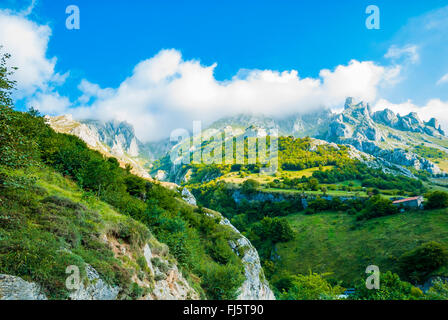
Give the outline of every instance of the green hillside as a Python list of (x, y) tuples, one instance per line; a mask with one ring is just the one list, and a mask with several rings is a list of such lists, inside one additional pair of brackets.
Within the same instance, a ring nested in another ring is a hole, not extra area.
[[(311, 270), (318, 273), (331, 273), (330, 278), (341, 282), (346, 287), (353, 287), (359, 278), (363, 278), (366, 266), (371, 265), (379, 265), (381, 272), (390, 271), (401, 273), (397, 262), (403, 254), (426, 242), (436, 241), (448, 247), (448, 209), (421, 211), (412, 211), (390, 216), (377, 218), (361, 223), (352, 216), (339, 212), (322, 212), (314, 215), (294, 214), (286, 218), (296, 232), (296, 236), (294, 240), (276, 245), (276, 254), (280, 257), (275, 263), (275, 269), (281, 272), (285, 271), (292, 274), (298, 273), (305, 274)], [(432, 274), (448, 276), (448, 271), (444, 265), (440, 269), (432, 271)]]
[[(154, 182), (148, 181), (130, 174), (131, 168), (121, 169), (116, 158), (106, 158), (98, 152), (90, 150), (84, 142), (75, 136), (55, 133), (36, 111), (22, 112), (14, 111), (11, 96), (15, 83), (9, 80), (11, 73), (5, 66), (6, 55), (0, 63), (0, 274), (6, 274), (34, 281), (42, 285), (48, 298), (61, 299), (67, 298), (69, 290), (65, 288), (66, 269), (67, 265), (77, 265), (85, 276), (85, 268), (87, 263), (97, 270), (102, 279), (121, 288), (119, 298), (134, 299), (152, 291), (154, 280), (142, 262), (142, 252), (144, 244), (149, 243), (153, 250), (171, 262), (177, 264), (191, 285), (203, 298), (218, 299), (235, 299), (244, 280), (243, 263), (228, 243), (236, 238), (236, 233), (230, 227), (219, 224), (219, 219), (206, 215), (203, 209), (193, 207), (182, 201), (178, 192), (169, 190)], [(130, 254), (119, 258), (104, 238), (129, 248)]]

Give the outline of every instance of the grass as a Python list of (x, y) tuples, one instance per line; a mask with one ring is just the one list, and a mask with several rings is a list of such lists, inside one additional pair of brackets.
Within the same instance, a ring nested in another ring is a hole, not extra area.
[[(85, 265), (90, 263), (97, 271), (108, 284), (121, 286), (123, 297), (132, 293), (135, 286), (130, 278), (140, 270), (116, 255), (102, 237), (106, 234), (130, 245), (132, 255), (141, 256), (142, 247), (152, 236), (147, 228), (129, 217), (119, 214), (108, 205), (92, 197), (86, 198), (81, 190), (72, 182), (46, 167), (28, 169), (1, 171), (9, 177), (10, 186), (3, 188), (0, 197), (0, 273), (13, 275), (41, 284), (46, 295), (51, 299), (67, 299), (69, 292), (65, 286), (66, 275), (65, 270), (68, 265), (77, 265), (85, 277)], [(31, 181), (27, 186), (23, 184)]]
[[(313, 168), (309, 168), (304, 170), (296, 171), (284, 170), (286, 171), (280, 171), (275, 175), (265, 175), (253, 173), (249, 174), (242, 178), (238, 172), (232, 172), (221, 177), (216, 180), (218, 181), (224, 181), (230, 183), (240, 184), (249, 179), (256, 180), (262, 184), (266, 184), (272, 182), (276, 179), (281, 179), (282, 177), (286, 177), (290, 179), (306, 177), (311, 177), (315, 171), (319, 171), (319, 167), (315, 167)], [(321, 168), (323, 171), (330, 170), (334, 168), (334, 166), (325, 166)]]
[[(283, 189), (267, 188), (262, 190), (265, 192), (272, 193), (298, 194), (306, 193), (304, 194), (307, 195), (317, 195), (322, 196), (324, 195), (322, 191), (306, 191), (302, 192), (301, 190), (293, 189)], [(356, 196), (363, 197), (367, 196), (366, 192), (362, 191), (353, 191), (333, 190), (328, 190), (325, 194), (329, 196), (348, 197), (354, 197)]]
[(389, 270), (396, 271), (396, 260), (405, 252), (427, 241), (437, 241), (448, 246), (448, 209), (442, 210), (408, 212), (392, 216), (373, 219), (362, 223), (356, 222), (355, 217), (345, 213), (327, 212), (311, 215), (297, 214), (286, 217), (297, 234), (296, 239), (287, 243), (277, 244), (277, 252), (281, 259), (276, 262), (278, 270), (285, 270), (293, 274), (298, 273), (306, 274), (310, 271), (321, 273), (332, 272), (331, 278), (341, 280), (346, 287), (353, 286), (353, 282), (364, 277), (365, 268), (369, 265), (373, 264), (378, 266), (382, 272)]

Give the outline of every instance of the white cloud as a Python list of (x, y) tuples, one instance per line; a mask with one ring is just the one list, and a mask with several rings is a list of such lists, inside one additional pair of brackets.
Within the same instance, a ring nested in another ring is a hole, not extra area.
[(439, 99), (432, 99), (428, 101), (425, 105), (421, 106), (416, 105), (410, 100), (399, 104), (395, 104), (381, 98), (375, 105), (373, 109), (374, 111), (381, 110), (387, 108), (403, 116), (408, 114), (411, 112), (416, 112), (423, 121), (427, 121), (434, 117), (438, 120), (444, 129), (444, 130), (448, 130), (448, 101), (442, 101)]
[(386, 54), (385, 53), (385, 58), (391, 59), (395, 61), (402, 60), (414, 64), (418, 62), (420, 58), (418, 51), (418, 46), (414, 45), (407, 45), (403, 47), (397, 47), (396, 45), (392, 45), (388, 50)]
[(63, 114), (68, 112), (71, 103), (67, 97), (60, 96), (58, 92), (51, 92), (47, 93), (37, 92), (27, 103), (27, 107), (33, 107), (34, 109), (38, 109), (41, 113), (46, 114)]
[(448, 82), (448, 73), (446, 74), (439, 79), (436, 84), (436, 85), (440, 85), (444, 83)]
[(192, 120), (201, 120), (207, 123), (224, 116), (250, 112), (261, 113), (272, 116), (284, 116), (294, 113), (302, 113), (324, 107), (333, 108), (342, 105), (347, 96), (369, 101), (377, 99), (379, 85), (391, 84), (400, 71), (395, 68), (386, 68), (371, 62), (361, 62), (353, 60), (347, 65), (339, 66), (333, 70), (321, 70), (319, 78), (300, 78), (298, 72), (294, 70), (280, 72), (269, 70), (243, 70), (229, 81), (217, 81), (214, 76), (214, 70), (218, 65), (204, 66), (195, 60), (184, 61), (178, 50), (163, 50), (152, 58), (141, 62), (135, 67), (132, 75), (123, 81), (117, 89), (101, 89), (99, 86), (84, 80), (79, 87), (83, 94), (79, 100), (82, 105), (72, 111), (76, 117), (126, 120), (135, 126), (137, 134), (142, 140), (155, 140), (168, 136), (171, 130), (180, 127), (191, 129)]
[(60, 75), (55, 73), (56, 58), (47, 58), (46, 54), (51, 31), (50, 27), (46, 25), (39, 25), (27, 19), (24, 15), (28, 13), (28, 10), (22, 14), (15, 14), (7, 10), (0, 10), (0, 43), (3, 47), (2, 51), (10, 53), (12, 57), (9, 61), (10, 66), (14, 66), (19, 68), (15, 73), (14, 78), (18, 83), (18, 90), (16, 93), (17, 98), (21, 98), (34, 93), (38, 90), (47, 90), (52, 81), (60, 82), (65, 80), (64, 75)]

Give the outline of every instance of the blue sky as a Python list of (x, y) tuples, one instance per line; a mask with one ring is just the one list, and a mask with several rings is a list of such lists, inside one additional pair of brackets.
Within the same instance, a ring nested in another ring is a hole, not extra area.
[[(292, 98), (279, 103), (279, 108), (287, 111), (311, 108), (311, 100), (318, 96), (320, 105), (337, 109), (342, 98), (334, 94), (335, 90), (350, 94), (350, 84), (366, 73), (365, 92), (354, 85), (352, 93), (375, 105), (380, 104), (403, 112), (409, 109), (434, 110), (435, 115), (442, 114), (448, 97), (448, 82), (442, 79), (448, 72), (447, 18), (446, 1), (403, 1), (399, 0), (371, 1), (356, 0), (338, 1), (174, 1), (36, 0), (30, 8), (31, 0), (4, 0), (0, 6), (4, 15), (13, 16), (33, 24), (30, 28), (47, 28), (38, 35), (45, 43), (39, 63), (47, 76), (18, 96), (18, 105), (38, 105), (45, 113), (63, 113), (69, 111), (80, 116), (98, 117), (98, 114), (110, 113), (112, 117), (124, 117), (142, 130), (147, 126), (135, 119), (142, 115), (149, 124), (165, 121), (181, 126), (184, 122), (174, 119), (179, 112), (181, 120), (185, 112), (193, 113), (189, 119), (205, 112), (211, 114), (208, 120), (221, 116), (222, 105), (215, 105), (213, 99), (225, 99), (234, 111), (246, 107), (251, 111), (256, 110), (259, 101), (247, 98), (243, 106), (239, 104), (237, 92), (244, 96), (272, 90), (282, 97), (291, 92)], [(138, 74), (136, 66), (151, 59), (158, 66), (175, 65), (173, 73), (184, 80), (185, 87), (171, 79), (169, 88), (165, 85), (136, 81), (151, 72), (152, 66)], [(127, 105), (127, 112), (134, 115), (126, 118), (125, 113), (109, 106), (127, 101), (123, 86), (141, 87), (143, 83), (152, 94)], [(365, 27), (366, 7), (372, 3), (380, 8), (381, 30), (369, 30)], [(81, 30), (67, 30), (65, 8), (72, 3), (80, 8)], [(196, 92), (196, 97), (187, 103), (189, 96), (172, 97), (174, 88)], [(279, 73), (274, 86), (264, 85), (272, 82), (265, 70)], [(295, 88), (284, 88), (276, 84), (293, 81)], [(192, 81), (203, 83), (203, 87), (189, 88)], [(348, 76), (345, 88), (338, 88), (334, 83), (343, 82)], [(276, 105), (266, 105), (259, 110), (276, 109)], [(431, 21), (439, 23), (433, 28), (426, 28)], [(360, 62), (359, 68), (349, 63), (353, 60)], [(326, 78), (321, 71), (326, 69), (331, 73)], [(168, 52), (160, 54), (162, 49), (175, 49)], [(276, 101), (277, 96), (262, 99)], [(194, 69), (194, 61), (199, 62), (199, 68)], [(296, 95), (295, 90), (303, 90), (303, 94)], [(235, 83), (234, 78), (247, 81)], [(311, 83), (299, 81), (309, 78)], [(217, 87), (217, 92), (206, 98)], [(205, 96), (198, 98), (202, 91)]]

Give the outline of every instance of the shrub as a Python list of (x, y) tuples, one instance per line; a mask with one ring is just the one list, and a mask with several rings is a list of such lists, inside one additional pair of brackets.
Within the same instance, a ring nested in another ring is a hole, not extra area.
[(357, 217), (358, 220), (362, 220), (391, 215), (398, 213), (398, 208), (393, 205), (391, 200), (384, 198), (379, 195), (373, 196), (365, 202), (365, 209), (363, 209)]
[(399, 265), (402, 273), (406, 279), (417, 282), (423, 282), (429, 274), (445, 264), (448, 258), (448, 252), (446, 248), (439, 243), (432, 241), (423, 244), (416, 248), (403, 254), (399, 260)]
[(439, 278), (437, 278), (433, 283), (432, 287), (427, 291), (426, 296), (427, 294), (427, 299), (434, 300), (448, 300), (448, 282)]
[(243, 193), (248, 194), (256, 192), (259, 188), (260, 187), (260, 183), (257, 181), (253, 179), (249, 179), (245, 181), (244, 181), (241, 188)]
[(202, 286), (210, 299), (225, 300), (235, 300), (239, 294), (238, 290), (240, 285), (244, 279), (241, 269), (234, 265), (221, 265), (214, 263), (208, 263), (203, 266)]
[(284, 290), (280, 296), (280, 299), (289, 300), (312, 300), (335, 299), (344, 292), (343, 288), (337, 285), (333, 287), (324, 277), (325, 275), (315, 273), (311, 273), (308, 275), (302, 275), (300, 274), (292, 276), (280, 285), (289, 288)]
[(385, 273), (381, 273), (380, 280), (380, 288), (371, 290), (366, 288), (365, 279), (361, 279), (358, 283), (355, 288), (355, 294), (351, 298), (355, 299), (364, 300), (403, 300), (416, 299), (411, 293), (413, 287), (410, 283), (402, 281), (398, 275), (389, 271)]
[(429, 209), (433, 209), (444, 208), (448, 207), (448, 193), (441, 191), (435, 191), (427, 195), (427, 201), (425, 204), (425, 208)]

